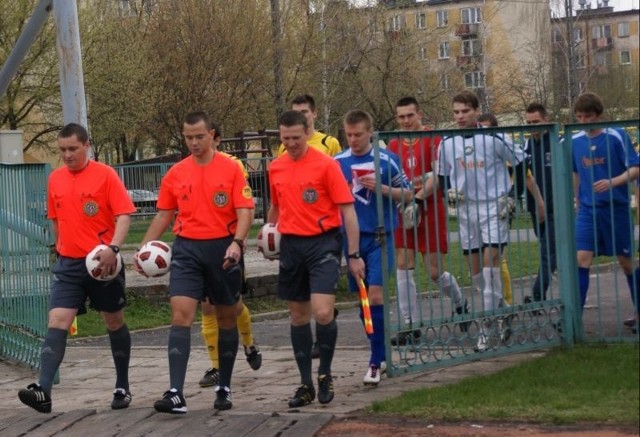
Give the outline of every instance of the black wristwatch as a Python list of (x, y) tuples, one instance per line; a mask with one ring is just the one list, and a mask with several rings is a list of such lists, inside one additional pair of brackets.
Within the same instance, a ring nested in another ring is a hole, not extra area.
[(348, 255), (348, 258), (351, 259), (360, 259), (361, 257), (359, 252), (355, 252), (353, 253)]
[(116, 245), (109, 245), (108, 247), (116, 254), (118, 254), (120, 251), (120, 247)]
[(243, 240), (235, 238), (232, 241), (236, 243), (240, 248), (240, 249), (244, 249), (244, 244)]

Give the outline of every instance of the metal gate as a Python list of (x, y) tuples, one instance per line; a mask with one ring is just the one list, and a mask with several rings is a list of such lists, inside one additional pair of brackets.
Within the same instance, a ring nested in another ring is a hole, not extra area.
[[(546, 240), (546, 249), (537, 239), (541, 229), (527, 211), (527, 200), (515, 186), (514, 210), (506, 238), (508, 243), (500, 258), (502, 293), (506, 291), (504, 285), (510, 284), (510, 302), (498, 302), (488, 308), (470, 273), (475, 265), (462, 253), (466, 234), (461, 231), (461, 221), (475, 215), (483, 215), (480, 209), (499, 211), (503, 204), (494, 205), (457, 198), (455, 194), (447, 195), (448, 186), (438, 194), (444, 201), (446, 213), (442, 220), (436, 215), (430, 224), (423, 220), (394, 242), (393, 236), (384, 240), (384, 244), (394, 245), (394, 258), (404, 251), (405, 257), (410, 256), (405, 247), (418, 247), (419, 238), (426, 238), (426, 246), (434, 242), (438, 252), (447, 243), (449, 252), (435, 259), (437, 274), (430, 274), (428, 267), (432, 260), (428, 252), (424, 257), (416, 250), (413, 254), (414, 271), (407, 269), (392, 271), (385, 286), (385, 338), (389, 376), (433, 369), (503, 355), (546, 348), (586, 339), (578, 289), (574, 218), (573, 176), (571, 142), (561, 140), (559, 124), (458, 130), (439, 130), (419, 132), (381, 132), (374, 135), (377, 160), (379, 147), (387, 147), (391, 141), (404, 142), (405, 146), (414, 142), (435, 141), (456, 136), (469, 138), (479, 131), (489, 137), (506, 138), (516, 148), (523, 148), (532, 133), (548, 132), (549, 154), (542, 161), (530, 161), (531, 170), (552, 163), (555, 242)], [(589, 316), (596, 328), (588, 332), (588, 339), (602, 341), (637, 341), (637, 336), (622, 327), (622, 308), (633, 308), (629, 294), (617, 291), (619, 270), (614, 259), (598, 259), (591, 271), (592, 275), (599, 275), (600, 280), (592, 281), (591, 292), (597, 311), (593, 312), (585, 306), (585, 320)], [(541, 267), (540, 260), (546, 260), (548, 271), (555, 270), (544, 300), (534, 299), (532, 287)], [(397, 206), (406, 218), (411, 216), (411, 210), (437, 209), (436, 198), (432, 196), (417, 206), (415, 201)], [(468, 312), (457, 301), (451, 286), (443, 289), (442, 275), (448, 271), (456, 280), (468, 305)], [(421, 233), (419, 227), (445, 226), (446, 243), (428, 232)], [(401, 305), (398, 293), (411, 295), (411, 279), (415, 282), (417, 298)], [(638, 127), (638, 121), (615, 123), (616, 127)], [(549, 255), (554, 250), (558, 269), (553, 269)], [(437, 162), (437, 155), (412, 158)], [(506, 280), (502, 271), (505, 262), (509, 274)], [(435, 175), (422, 175), (422, 184)], [(481, 335), (485, 341), (485, 347), (478, 347)], [(540, 192), (547, 190), (539, 180)], [(463, 166), (463, 160), (456, 159), (456, 165)], [(610, 328), (603, 328), (605, 319)], [(583, 128), (574, 125), (566, 129)], [(461, 171), (473, 171), (461, 166)], [(606, 301), (609, 307), (599, 304)], [(525, 173), (520, 180), (527, 180)], [(407, 243), (412, 237), (413, 245)]]
[(47, 328), (47, 310), (50, 280), (50, 264), (49, 245), (53, 242), (50, 234), (46, 217), (46, 193), (47, 179), (50, 169), (47, 164), (0, 164), (0, 357), (11, 359), (35, 368), (39, 366), (40, 347)]

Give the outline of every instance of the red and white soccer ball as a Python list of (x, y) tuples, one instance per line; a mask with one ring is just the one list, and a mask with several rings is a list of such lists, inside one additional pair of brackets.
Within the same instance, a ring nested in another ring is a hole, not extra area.
[(277, 224), (270, 223), (266, 223), (262, 228), (258, 236), (258, 249), (266, 259), (274, 260), (279, 259), (280, 251), (280, 245), (281, 235), (277, 228)]
[(172, 254), (172, 249), (167, 243), (157, 240), (152, 240), (143, 245), (139, 250), (137, 256), (137, 261), (140, 267), (147, 277), (159, 277), (169, 272)]
[(110, 281), (117, 277), (121, 270), (123, 265), (122, 256), (118, 253), (116, 256), (117, 263), (116, 268), (113, 274), (105, 276), (102, 275), (102, 269), (98, 268), (99, 260), (94, 258), (100, 251), (105, 250), (110, 250), (108, 246), (103, 244), (99, 244), (85, 257), (85, 264), (88, 272), (90, 276), (97, 280), (102, 281)]

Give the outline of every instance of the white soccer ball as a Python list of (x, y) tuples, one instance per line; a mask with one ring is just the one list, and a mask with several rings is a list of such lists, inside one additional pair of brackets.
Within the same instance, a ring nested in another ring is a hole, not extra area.
[(147, 277), (159, 277), (169, 272), (172, 254), (172, 249), (167, 243), (157, 240), (153, 240), (146, 243), (139, 249), (137, 259), (139, 265)]
[(102, 281), (110, 281), (117, 277), (121, 270), (123, 265), (122, 257), (119, 252), (116, 256), (117, 263), (116, 268), (113, 274), (106, 276), (102, 276), (102, 269), (98, 268), (99, 260), (94, 258), (100, 251), (109, 249), (108, 245), (100, 244), (95, 247), (85, 258), (85, 264), (88, 272), (91, 277), (97, 280)]
[(272, 260), (279, 259), (281, 234), (279, 232), (277, 228), (277, 224), (270, 223), (266, 223), (262, 228), (258, 236), (258, 248), (265, 258)]

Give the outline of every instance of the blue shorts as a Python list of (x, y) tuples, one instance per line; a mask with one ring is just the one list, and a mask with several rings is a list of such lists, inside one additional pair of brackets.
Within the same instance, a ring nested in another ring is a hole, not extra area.
[(174, 241), (172, 249), (172, 259), (170, 269), (169, 296), (184, 296), (203, 301), (208, 297), (210, 302), (215, 305), (233, 305), (238, 302), (241, 293), (243, 276), (241, 267), (237, 264), (226, 270), (222, 267), (227, 248), (231, 244), (233, 236), (207, 240), (195, 240), (178, 237)]
[[(369, 233), (361, 233), (359, 242), (360, 254), (365, 264), (365, 277), (364, 281), (367, 286), (383, 286), (383, 267), (382, 250), (383, 246), (375, 234)], [(384, 235), (386, 245), (387, 265), (387, 279), (391, 275), (394, 265), (394, 256), (393, 251), (394, 239), (394, 235), (389, 232)], [(358, 287), (357, 282), (353, 276), (348, 274), (349, 288), (350, 292), (358, 292)], [(346, 255), (348, 251), (346, 244), (344, 250)]]
[(79, 314), (87, 313), (85, 305), (88, 297), (91, 308), (101, 312), (114, 313), (126, 307), (125, 284), (125, 270), (123, 266), (119, 275), (111, 281), (99, 281), (91, 277), (87, 271), (84, 258), (71, 258), (60, 256), (52, 268), (51, 294), (49, 304), (49, 310), (56, 308), (62, 308), (77, 309)]
[(278, 285), (279, 297), (284, 300), (302, 302), (309, 301), (311, 293), (317, 293), (334, 294), (337, 288), (339, 278), (341, 274), (341, 267), (343, 236), (338, 227), (324, 233), (314, 236), (304, 236), (282, 235), (281, 244)]
[(576, 240), (576, 247), (578, 251), (588, 251), (593, 252), (595, 256), (619, 256), (632, 257), (632, 233), (630, 209), (629, 204), (613, 204), (613, 206), (591, 207), (580, 207), (575, 220)]

